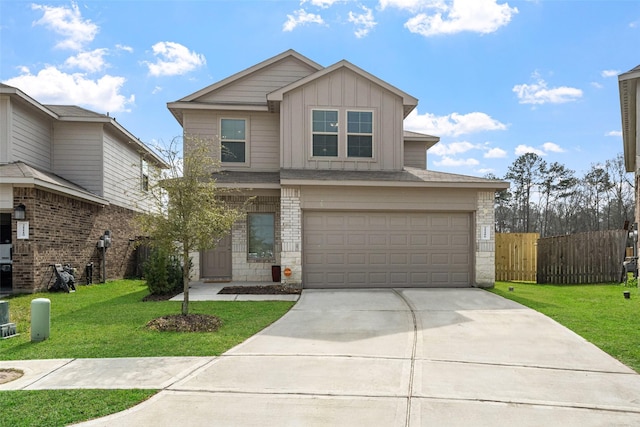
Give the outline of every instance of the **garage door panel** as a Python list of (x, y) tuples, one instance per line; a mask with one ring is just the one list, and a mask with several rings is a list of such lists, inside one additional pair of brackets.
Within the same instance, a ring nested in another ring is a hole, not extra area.
[(303, 283), (304, 287), (425, 287), (470, 286), (472, 258), (471, 247), (472, 238), (471, 215), (467, 213), (363, 212), (304, 212)]

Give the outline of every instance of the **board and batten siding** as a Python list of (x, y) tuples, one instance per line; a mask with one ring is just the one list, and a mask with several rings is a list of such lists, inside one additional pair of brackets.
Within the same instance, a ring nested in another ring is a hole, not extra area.
[(316, 71), (308, 65), (294, 58), (288, 58), (258, 71), (248, 75), (228, 85), (201, 97), (196, 101), (211, 103), (262, 104), (266, 104), (266, 95), (269, 93), (309, 75)]
[(224, 170), (245, 170), (249, 167), (254, 172), (271, 172), (280, 170), (279, 155), (279, 123), (277, 114), (265, 112), (227, 111), (223, 112), (213, 111), (184, 111), (183, 126), (185, 138), (185, 146), (188, 146), (189, 137), (198, 138), (211, 142), (210, 155), (216, 159), (220, 159), (219, 128), (220, 118), (246, 119), (248, 124), (247, 135), (248, 150), (247, 155), (248, 164), (240, 166), (228, 162), (223, 165)]
[[(360, 170), (400, 170), (403, 165), (403, 103), (402, 98), (348, 69), (341, 68), (311, 82), (284, 95), (281, 110), (281, 121), (283, 144), (282, 168), (303, 169)], [(372, 111), (374, 123), (373, 142), (373, 159), (346, 158), (346, 110)], [(311, 115), (313, 109), (339, 110), (339, 156), (331, 158), (312, 157), (312, 124)]]
[(134, 210), (138, 210), (147, 206), (137, 206), (137, 204), (143, 203), (141, 188), (141, 153), (137, 151), (135, 145), (125, 140), (119, 139), (111, 132), (105, 132), (104, 137), (104, 196), (112, 204)]
[(472, 189), (456, 188), (418, 188), (396, 187), (358, 187), (336, 186), (303, 186), (300, 201), (302, 210), (381, 211), (429, 211), (452, 212), (474, 212), (477, 208), (477, 191)]
[[(47, 171), (51, 171), (51, 140), (53, 131), (51, 120), (42, 114), (25, 108), (19, 104), (10, 101), (4, 106), (10, 125), (7, 134), (8, 140), (6, 141), (8, 146), (6, 156), (6, 162), (22, 161), (40, 169)], [(0, 158), (1, 161), (5, 160)]]
[(54, 147), (53, 172), (99, 196), (104, 196), (103, 181), (103, 155), (102, 150), (103, 124), (99, 123), (63, 122), (56, 122), (54, 126)]

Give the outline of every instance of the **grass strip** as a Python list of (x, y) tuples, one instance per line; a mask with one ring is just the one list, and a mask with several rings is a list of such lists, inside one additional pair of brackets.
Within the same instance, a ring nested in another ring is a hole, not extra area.
[(0, 427), (20, 427), (43, 426), (53, 427), (64, 426), (104, 416), (124, 410), (146, 400), (155, 394), (157, 390), (102, 390), (87, 389), (83, 390), (44, 390), (22, 391), (6, 391), (0, 392), (0, 406), (2, 414), (0, 418)]
[[(618, 284), (578, 285), (542, 285), (526, 283), (497, 282), (491, 292), (517, 302), (542, 313), (575, 332), (601, 349), (636, 371), (640, 373), (640, 292), (638, 288), (624, 287)], [(630, 291), (630, 298), (626, 299), (623, 295), (624, 291)], [(513, 291), (508, 290), (513, 286)]]

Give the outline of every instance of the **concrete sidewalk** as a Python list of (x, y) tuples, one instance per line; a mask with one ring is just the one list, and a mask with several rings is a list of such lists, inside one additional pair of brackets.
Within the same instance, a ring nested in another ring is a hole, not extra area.
[[(539, 313), (480, 289), (410, 289), (402, 290), (305, 290), (297, 305), (273, 325), (218, 358), (168, 358), (145, 365), (142, 359), (51, 361), (51, 370), (36, 381), (30, 382), (26, 389), (96, 387), (99, 381), (109, 388), (124, 388), (127, 382), (145, 388), (164, 388), (160, 393), (132, 409), (81, 425), (226, 426), (328, 426), (335, 425), (364, 426), (525, 426), (558, 425), (569, 426), (640, 425), (640, 376), (577, 335)], [(81, 380), (81, 369), (95, 363), (103, 368), (94, 376), (95, 382)]]

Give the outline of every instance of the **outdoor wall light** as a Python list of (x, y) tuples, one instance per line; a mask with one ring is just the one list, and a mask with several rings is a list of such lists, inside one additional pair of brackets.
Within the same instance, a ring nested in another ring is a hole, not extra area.
[(24, 204), (20, 204), (14, 208), (14, 219), (17, 220), (25, 220), (26, 218), (26, 208)]

